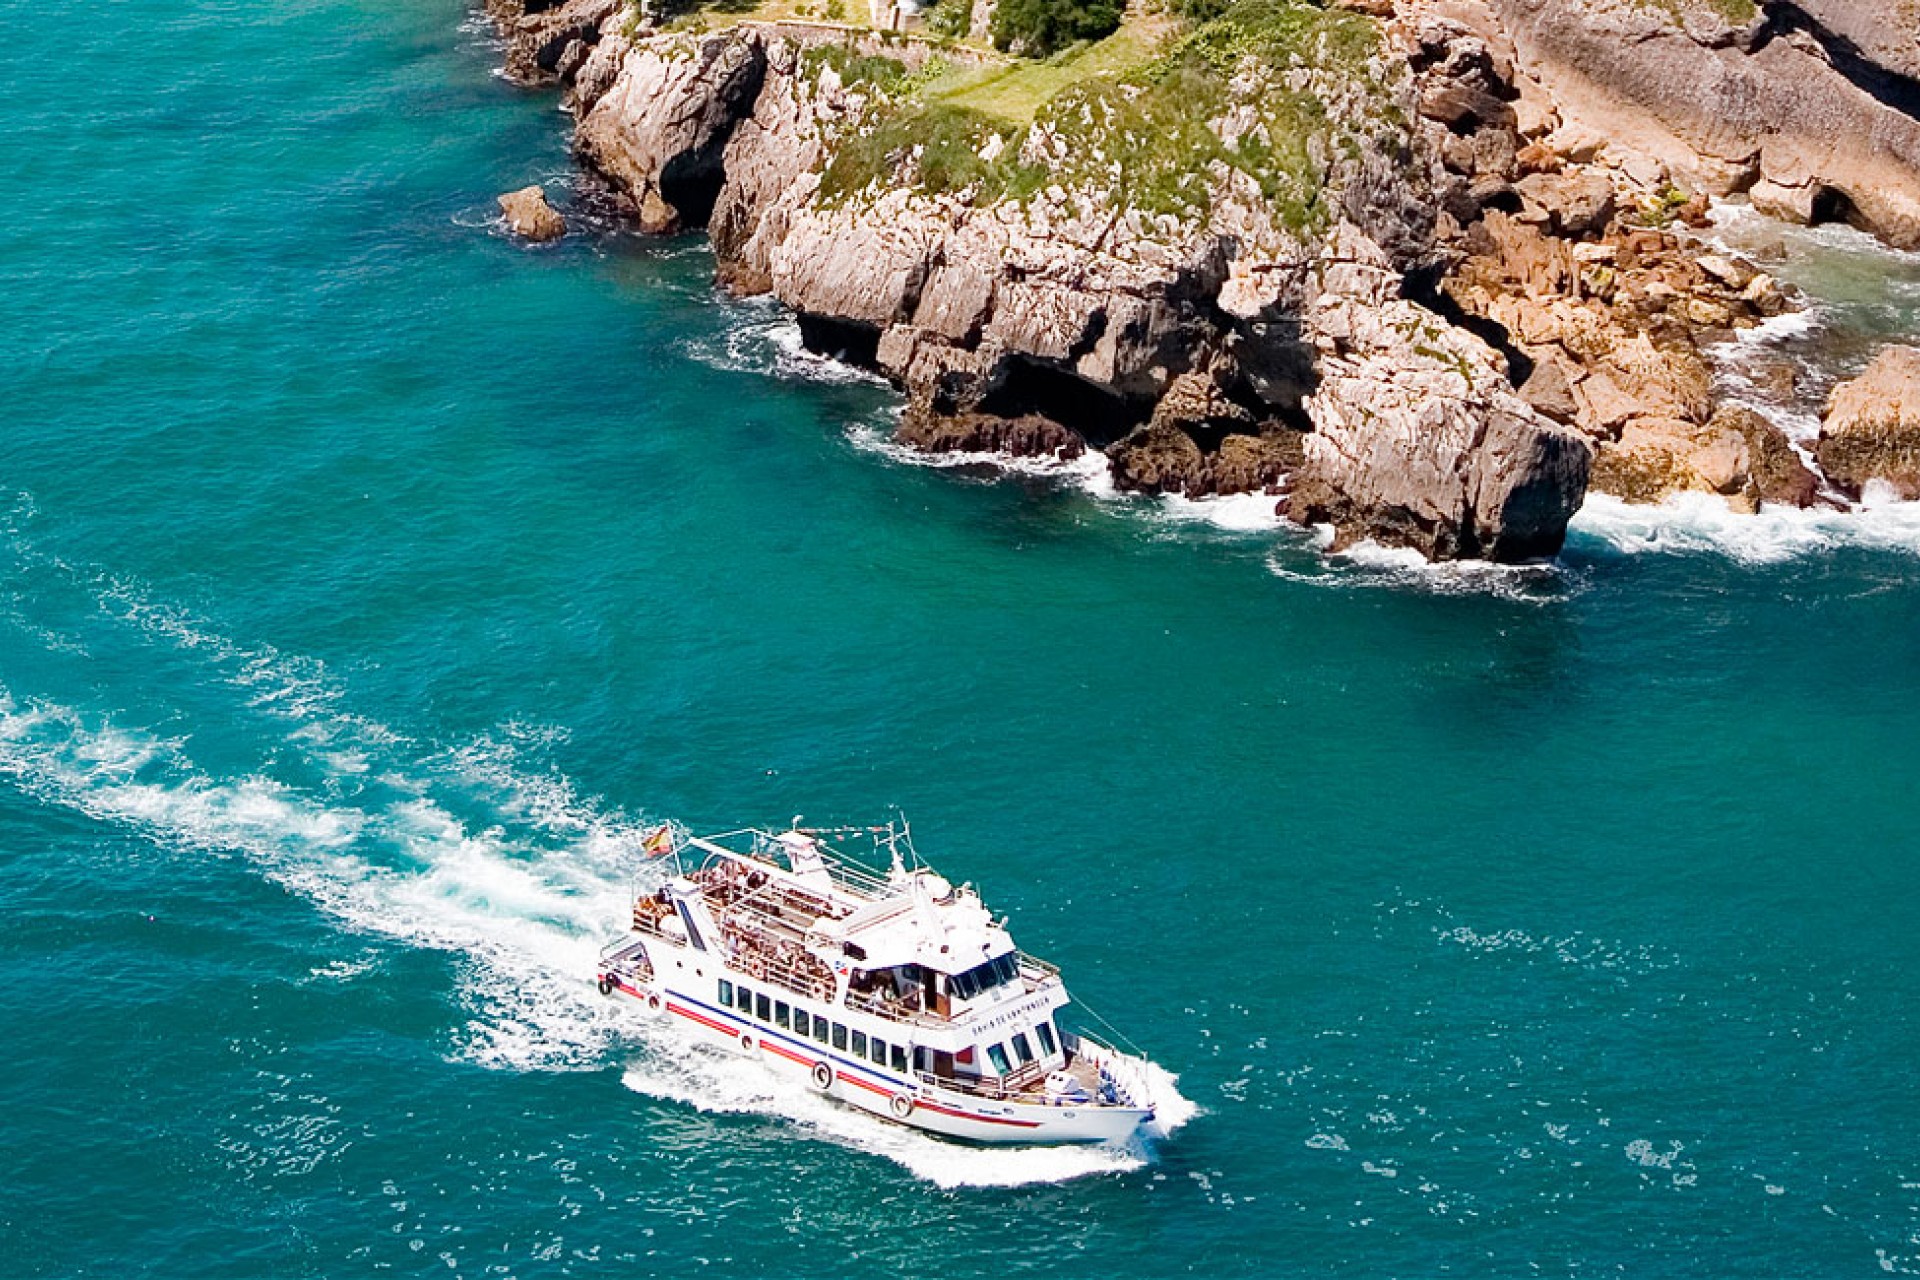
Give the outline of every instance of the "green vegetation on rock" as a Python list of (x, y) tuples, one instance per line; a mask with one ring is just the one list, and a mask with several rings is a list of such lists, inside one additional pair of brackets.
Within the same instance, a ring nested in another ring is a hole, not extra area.
[(1756, 0), (1633, 0), (1640, 8), (1656, 10), (1670, 17), (1676, 25), (1684, 26), (1690, 14), (1710, 15), (1731, 26), (1744, 27), (1760, 15)]
[(998, 0), (992, 21), (992, 36), (995, 47), (1045, 57), (1079, 42), (1100, 39), (1119, 28), (1123, 9), (1118, 0)]
[[(978, 203), (1025, 196), (1047, 187), (1089, 191), (1116, 207), (1187, 219), (1204, 213), (1220, 183), (1236, 171), (1252, 181), (1282, 227), (1301, 235), (1322, 232), (1331, 219), (1324, 195), (1334, 157), (1354, 158), (1370, 147), (1404, 145), (1404, 117), (1379, 76), (1377, 28), (1364, 16), (1294, 0), (1240, 0), (1220, 16), (1198, 26), (1152, 57), (1136, 42), (1115, 73), (1061, 75), (1062, 84), (1034, 110), (1030, 128), (1020, 118), (1026, 103), (1010, 90), (1032, 78), (1020, 70), (920, 95), (878, 99), (858, 128), (835, 147), (822, 180), (823, 197), (846, 201), (873, 186), (905, 185), (929, 193), (967, 194)], [(1089, 57), (1108, 41), (1072, 56)]]

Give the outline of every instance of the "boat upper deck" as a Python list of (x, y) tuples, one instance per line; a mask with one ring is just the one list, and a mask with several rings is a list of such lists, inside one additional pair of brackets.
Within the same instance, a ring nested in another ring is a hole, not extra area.
[(947, 1027), (966, 1022), (978, 1010), (1058, 984), (1058, 969), (1015, 949), (1003, 923), (995, 921), (970, 886), (955, 887), (924, 866), (908, 867), (902, 853), (903, 828), (871, 829), (890, 837), (893, 866), (885, 876), (826, 846), (813, 832), (792, 830), (776, 835), (752, 830), (686, 841), (684, 848), (706, 855), (693, 871), (635, 904), (634, 928), (648, 934), (685, 930), (674, 918), (673, 896), (697, 896), (718, 928), (731, 968), (822, 1001), (838, 995), (837, 975), (845, 975), (845, 1005), (896, 1021)]

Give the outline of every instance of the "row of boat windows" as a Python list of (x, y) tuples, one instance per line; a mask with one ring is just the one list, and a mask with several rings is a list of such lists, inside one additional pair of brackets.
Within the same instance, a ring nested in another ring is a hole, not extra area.
[(947, 979), (953, 994), (962, 999), (970, 999), (976, 995), (1017, 979), (1019, 975), (1018, 959), (1010, 952)]
[(906, 1046), (889, 1043), (797, 1007), (723, 979), (719, 983), (719, 1003), (801, 1037), (810, 1037), (819, 1043), (902, 1073), (910, 1070)]
[[(909, 1069), (908, 1048), (876, 1038), (768, 995), (722, 979), (717, 983), (720, 1004), (802, 1037), (810, 1037), (819, 1043), (905, 1074)], [(1007, 1043), (993, 1043), (984, 1050), (996, 1076), (1010, 1075), (1017, 1065), (1023, 1067), (1036, 1060), (1031, 1040), (1025, 1032), (1014, 1034)], [(1041, 1057), (1050, 1058), (1059, 1050), (1051, 1021), (1042, 1021), (1032, 1028), (1042, 1048)], [(967, 1049), (956, 1055), (959, 1062), (971, 1062), (973, 1050)], [(924, 1069), (925, 1063), (914, 1064)]]

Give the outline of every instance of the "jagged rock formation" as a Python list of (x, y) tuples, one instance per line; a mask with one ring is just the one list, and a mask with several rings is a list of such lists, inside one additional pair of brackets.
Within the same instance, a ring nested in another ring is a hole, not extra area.
[(530, 241), (543, 242), (559, 238), (566, 230), (564, 219), (548, 202), (543, 188), (536, 184), (523, 189), (501, 195), (497, 200), (509, 229), (515, 234)]
[(1832, 394), (1817, 449), (1821, 466), (1832, 480), (1855, 493), (1876, 479), (1889, 484), (1901, 499), (1920, 499), (1920, 348), (1894, 345), (1883, 350), (1859, 378), (1840, 385)]
[[(1156, 194), (1116, 202), (1109, 154), (1126, 112), (1155, 110), (1150, 90), (1096, 90), (1042, 116), (1029, 131), (964, 117), (916, 118), (889, 136), (902, 111), (849, 63), (846, 37), (747, 24), (708, 37), (628, 36), (606, 24), (573, 79), (579, 153), (627, 198), (647, 230), (709, 225), (726, 285), (742, 292), (768, 291), (796, 310), (811, 346), (883, 371), (909, 392), (901, 438), (929, 447), (1109, 450), (1120, 486), (1192, 494), (1301, 487), (1296, 513), (1334, 524), (1342, 542), (1372, 535), (1442, 556), (1528, 557), (1554, 553), (1585, 488), (1588, 446), (1511, 393), (1502, 358), (1471, 334), (1398, 294), (1407, 274), (1438, 263), (1430, 188), (1440, 171), (1415, 121), (1419, 89), (1396, 53), (1351, 27), (1327, 32), (1324, 44), (1265, 63), (1251, 57), (1176, 90), (1221, 94), (1209, 134), (1180, 140), (1199, 157), (1130, 159), (1132, 180)], [(908, 59), (916, 45), (854, 44), (850, 57)], [(1365, 277), (1368, 303), (1342, 306), (1342, 293)], [(921, 156), (934, 149), (959, 176), (934, 170)], [(1274, 155), (1264, 168), (1238, 157)]]
[(1610, 151), (1650, 184), (1670, 174), (1682, 187), (1717, 195), (1748, 192), (1762, 209), (1801, 221), (1848, 217), (1902, 247), (1920, 245), (1920, 88), (1911, 77), (1920, 61), (1920, 13), (1901, 0), (1507, 0), (1403, 0), (1403, 7), (1434, 8), (1460, 17), (1514, 60), (1518, 81), (1541, 114), (1558, 119), (1555, 149), (1582, 157)]
[(1380, 252), (1349, 237), (1308, 318), (1321, 352), (1319, 385), (1308, 403), (1316, 429), (1305, 439), (1305, 466), (1292, 494), (1290, 513), (1304, 521), (1333, 523), (1343, 539), (1359, 528), (1437, 558), (1483, 558), (1512, 561), (1554, 554), (1584, 492), (1591, 456), (1588, 443), (1573, 431), (1546, 422), (1513, 391), (1500, 356), (1473, 335), (1398, 297), (1400, 279)]
[[(926, 45), (802, 24), (743, 24), (709, 35), (658, 34), (596, 0), (568, 1), (508, 19), (512, 66), (568, 85), (580, 152), (651, 232), (707, 226), (723, 284), (740, 293), (770, 293), (795, 310), (810, 347), (882, 371), (908, 392), (898, 438), (925, 449), (1108, 454), (1117, 485), (1141, 492), (1270, 492), (1295, 519), (1334, 524), (1338, 544), (1370, 537), (1444, 556), (1522, 559), (1554, 553), (1589, 481), (1636, 501), (1691, 488), (1721, 494), (1736, 510), (1820, 501), (1821, 484), (1793, 446), (1763, 417), (1718, 403), (1706, 347), (1795, 303), (1754, 265), (1698, 249), (1681, 229), (1704, 219), (1707, 193), (1742, 190), (1808, 217), (1848, 215), (1897, 242), (1920, 239), (1920, 144), (1892, 53), (1900, 27), (1856, 0), (1770, 0), (1745, 21), (1738, 0), (1333, 0), (1372, 17), (1294, 9), (1285, 39), (1238, 28), (1133, 82), (1074, 85), (1024, 128), (893, 92), (931, 53)], [(1868, 436), (1838, 428), (1819, 456), (1849, 457)]]

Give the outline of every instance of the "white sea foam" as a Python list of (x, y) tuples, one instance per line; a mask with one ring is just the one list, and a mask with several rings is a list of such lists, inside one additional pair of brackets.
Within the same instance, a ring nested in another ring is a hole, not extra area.
[(725, 304), (733, 314), (725, 330), (717, 336), (688, 340), (682, 348), (691, 358), (717, 369), (832, 384), (857, 384), (886, 387), (885, 379), (848, 363), (806, 349), (797, 319), (769, 297), (730, 301)]
[(1768, 506), (1755, 516), (1735, 514), (1715, 495), (1689, 493), (1676, 495), (1657, 505), (1630, 504), (1605, 494), (1590, 494), (1569, 528), (1573, 546), (1582, 551), (1621, 554), (1718, 554), (1748, 565), (1772, 564), (1847, 547), (1920, 554), (1920, 502), (1900, 502), (1870, 491), (1865, 502), (1853, 510), (1814, 509)]
[(1387, 547), (1368, 540), (1336, 553), (1327, 551), (1333, 532), (1322, 525), (1313, 531), (1319, 551), (1314, 555), (1301, 548), (1276, 548), (1268, 557), (1268, 570), (1281, 579), (1334, 589), (1384, 589), (1436, 596), (1484, 596), (1524, 603), (1541, 603), (1564, 598), (1577, 584), (1577, 576), (1559, 563), (1507, 565), (1481, 561), (1432, 562), (1412, 549)]
[(764, 1067), (725, 1051), (702, 1046), (691, 1052), (646, 1054), (625, 1072), (624, 1083), (635, 1092), (713, 1113), (772, 1116), (814, 1136), (893, 1161), (921, 1179), (942, 1187), (1026, 1185), (1122, 1172), (1143, 1166), (1151, 1157), (1149, 1141), (1120, 1146), (995, 1148), (962, 1146), (882, 1121), (825, 1099), (802, 1082), (768, 1072)]
[(1203, 523), (1231, 532), (1269, 532), (1291, 527), (1277, 512), (1277, 499), (1268, 493), (1245, 493), (1192, 499), (1175, 493), (1158, 498), (1160, 513), (1169, 520), (1182, 523)]
[[(343, 711), (341, 687), (315, 662), (230, 642), (201, 620), (115, 586), (102, 594), (111, 615), (155, 640), (198, 654), (247, 701), (291, 722), (281, 741), (265, 744), (265, 757), (301, 752), (326, 776), (318, 794), (261, 773), (219, 778), (199, 769), (187, 753), (187, 738), (159, 735), (46, 701), (23, 700), (0, 687), (0, 774), (36, 797), (180, 849), (243, 859), (358, 931), (455, 956), (459, 1002), (469, 1015), (455, 1037), (456, 1053), (486, 1066), (514, 1070), (587, 1070), (628, 1058), (628, 1081), (711, 1110), (749, 1110), (781, 1118), (808, 1132), (888, 1158), (941, 1185), (1010, 1185), (1128, 1169), (1150, 1157), (1147, 1141), (1126, 1149), (1045, 1151), (960, 1149), (790, 1089), (755, 1066), (752, 1086), (735, 1078), (748, 1064), (698, 1049), (683, 1033), (642, 1020), (596, 996), (590, 982), (599, 948), (619, 932), (630, 901), (642, 820), (585, 796), (563, 775), (529, 767), (525, 757), (562, 734), (518, 724), (457, 748), (435, 749)], [(1154, 1082), (1166, 1132), (1194, 1114), (1162, 1071)], [(316, 969), (314, 976), (342, 980), (364, 971), (357, 965)], [(342, 734), (352, 734), (351, 760), (340, 762)]]
[(1055, 480), (1098, 498), (1112, 498), (1115, 494), (1109, 461), (1103, 453), (1091, 449), (1070, 460), (1053, 454), (1022, 456), (1000, 451), (929, 451), (902, 444), (892, 439), (892, 415), (884, 424), (856, 423), (847, 427), (846, 438), (856, 447), (902, 465), (931, 469), (978, 471), (995, 475), (1016, 475)]

